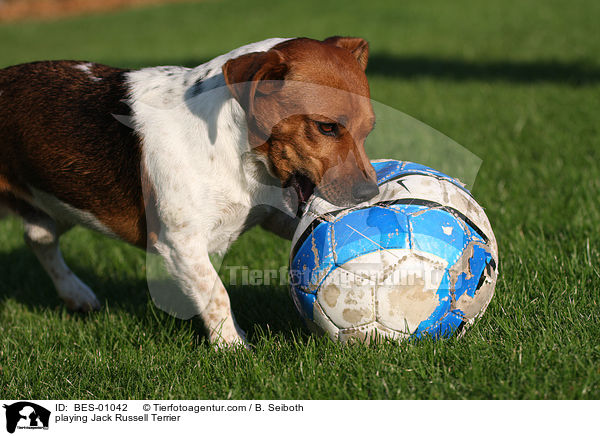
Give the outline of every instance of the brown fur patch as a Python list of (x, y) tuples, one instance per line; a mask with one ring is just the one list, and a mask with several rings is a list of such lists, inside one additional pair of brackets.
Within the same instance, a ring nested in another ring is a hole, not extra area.
[[(89, 63), (87, 72), (77, 68), (83, 62), (69, 61), (50, 61), (18, 65), (0, 70), (0, 182), (14, 198), (28, 191), (28, 186), (43, 191), (76, 208), (90, 213), (122, 239), (142, 248), (146, 249), (146, 226), (140, 169), (141, 144), (134, 131), (117, 121), (112, 114), (129, 115), (129, 108), (123, 101), (127, 95), (124, 79), (125, 70)], [(15, 201), (3, 201), (15, 210)], [(23, 207), (21, 203), (16, 210), (18, 214)]]
[[(368, 44), (360, 38), (333, 37), (323, 42), (304, 38), (293, 39), (280, 43), (265, 53), (251, 53), (228, 61), (223, 68), (226, 82), (235, 97), (245, 110), (248, 123), (248, 138), (255, 151), (266, 156), (274, 172), (285, 186), (297, 174), (308, 177), (328, 200), (338, 204), (351, 204), (355, 201), (353, 188), (360, 184), (375, 184), (375, 172), (364, 150), (364, 141), (374, 125), (374, 114), (371, 104), (368, 82), (364, 72), (368, 55)], [(328, 135), (319, 130), (323, 123), (335, 125), (335, 134)]]

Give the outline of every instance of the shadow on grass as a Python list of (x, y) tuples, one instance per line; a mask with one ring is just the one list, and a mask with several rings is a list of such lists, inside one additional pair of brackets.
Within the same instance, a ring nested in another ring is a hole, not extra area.
[(284, 337), (289, 339), (297, 336), (299, 330), (303, 330), (303, 323), (293, 304), (286, 287), (280, 286), (230, 286), (228, 289), (231, 299), (233, 311), (241, 327), (248, 332), (254, 330), (271, 332), (275, 334), (280, 334)]
[[(554, 60), (470, 60), (454, 58), (441, 58), (425, 56), (405, 56), (382, 53), (373, 53), (368, 60), (367, 75), (373, 77), (386, 77), (404, 79), (411, 79), (429, 77), (443, 80), (462, 81), (483, 81), (488, 82), (501, 81), (521, 83), (550, 82), (578, 86), (600, 82), (600, 67), (581, 61), (570, 62)], [(196, 67), (212, 58), (204, 59), (175, 59), (133, 60), (129, 62), (121, 62), (121, 66), (132, 68), (139, 68), (158, 65), (178, 65), (190, 68)]]
[[(302, 329), (302, 322), (296, 311), (285, 287), (269, 286), (230, 286), (228, 290), (231, 300), (233, 311), (239, 324), (248, 333), (251, 342), (255, 331), (270, 332), (281, 335), (285, 338), (297, 337), (298, 331)], [(61, 313), (64, 306), (56, 291), (52, 282), (33, 254), (25, 245), (7, 253), (0, 253), (0, 275), (3, 279), (0, 283), (0, 311), (8, 300), (14, 300), (31, 311), (47, 310)], [(103, 310), (116, 311), (124, 311), (133, 317), (149, 331), (157, 330), (170, 316), (152, 306), (151, 299), (146, 279), (102, 275), (96, 274), (92, 265), (86, 265), (84, 261), (71, 262), (74, 272), (93, 289), (103, 305)], [(176, 328), (188, 328), (191, 321), (200, 339), (205, 336), (201, 321), (195, 317), (193, 320), (177, 320), (175, 324)], [(71, 313), (74, 318), (85, 320), (91, 316), (81, 313)]]
[[(43, 308), (59, 309), (63, 304), (57, 293), (51, 280), (39, 263), (33, 252), (24, 245), (7, 253), (0, 253), (0, 276), (4, 278), (0, 284), (0, 302), (12, 298), (29, 309)], [(76, 262), (74, 272), (87, 284), (94, 290), (103, 304), (115, 304), (133, 314), (139, 314), (140, 308), (144, 307), (147, 295), (144, 290), (146, 286), (144, 280), (119, 279), (115, 277), (104, 277), (94, 274), (92, 265), (81, 267), (81, 262)], [(68, 265), (74, 263), (67, 260)]]

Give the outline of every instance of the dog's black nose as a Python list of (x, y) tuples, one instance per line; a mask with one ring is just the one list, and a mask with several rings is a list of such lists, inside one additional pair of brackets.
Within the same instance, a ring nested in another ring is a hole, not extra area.
[(372, 182), (359, 182), (354, 185), (352, 189), (352, 194), (354, 201), (358, 203), (366, 201), (372, 198), (378, 194), (379, 190), (378, 185)]

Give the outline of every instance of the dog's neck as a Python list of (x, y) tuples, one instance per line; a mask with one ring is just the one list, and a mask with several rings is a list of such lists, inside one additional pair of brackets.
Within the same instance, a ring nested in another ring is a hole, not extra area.
[[(247, 125), (244, 111), (231, 94), (225, 83), (221, 68), (228, 59), (256, 51), (264, 51), (284, 40), (274, 39), (242, 47), (193, 69), (178, 67), (158, 67), (139, 70), (128, 73), (128, 83), (130, 91), (129, 103), (132, 109), (134, 127), (142, 140), (142, 160), (156, 191), (159, 208), (167, 204), (169, 211), (163, 210), (163, 220), (190, 221), (197, 210), (204, 210), (213, 198), (225, 198), (229, 202), (221, 207), (229, 209), (235, 208), (237, 215), (245, 218), (255, 206), (281, 209), (293, 215), (293, 201), (284, 198), (286, 191), (282, 190), (278, 179), (271, 175), (265, 162), (250, 147), (247, 136)], [(213, 215), (215, 220), (223, 214), (216, 210)], [(211, 227), (216, 224), (206, 222), (205, 227)]]

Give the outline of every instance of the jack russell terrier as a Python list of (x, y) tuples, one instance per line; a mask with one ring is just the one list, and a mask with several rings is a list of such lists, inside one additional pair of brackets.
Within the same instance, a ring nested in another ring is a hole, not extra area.
[(241, 47), (195, 68), (165, 67), (125, 70), (88, 62), (52, 61), (30, 63), (0, 69), (0, 207), (19, 215), (24, 221), (25, 238), (70, 309), (86, 311), (101, 307), (96, 295), (67, 267), (59, 250), (59, 237), (77, 223), (161, 255), (167, 268), (204, 322), (210, 341), (218, 345), (245, 344), (245, 336), (234, 320), (228, 295), (208, 257), (213, 253), (224, 253), (235, 238), (256, 223), (289, 240), (294, 233), (299, 209), (316, 188), (327, 201), (344, 206), (365, 201), (378, 194), (374, 170), (364, 151), (364, 142), (375, 122), (365, 70), (368, 57), (368, 43), (361, 38), (333, 37), (320, 41), (304, 38), (270, 39)]

